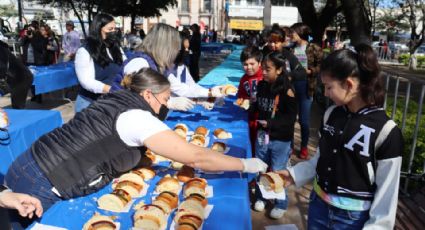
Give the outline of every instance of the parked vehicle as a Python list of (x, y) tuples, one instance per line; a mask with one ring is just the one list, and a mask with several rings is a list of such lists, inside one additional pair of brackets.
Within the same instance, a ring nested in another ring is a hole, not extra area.
[(416, 56), (425, 56), (425, 45), (420, 45), (422, 46), (418, 47), (414, 53)]

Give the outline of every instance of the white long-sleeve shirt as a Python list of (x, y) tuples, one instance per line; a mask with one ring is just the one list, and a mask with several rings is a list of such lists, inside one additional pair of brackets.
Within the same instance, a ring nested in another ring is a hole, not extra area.
[[(96, 94), (103, 93), (103, 89), (105, 85), (104, 83), (95, 79), (95, 72), (94, 61), (87, 50), (83, 47), (80, 47), (77, 51), (75, 59), (75, 69), (78, 80), (81, 86), (85, 89)], [(123, 51), (121, 50), (123, 58), (123, 61), (127, 59)], [(108, 56), (112, 59), (109, 49), (106, 49)]]
[[(177, 69), (177, 77), (171, 74), (167, 77), (170, 82), (171, 86), (171, 91), (175, 96), (195, 98), (202, 97), (208, 97), (209, 89), (203, 87), (199, 85), (195, 82), (190, 74), (189, 69), (184, 65), (180, 65)], [(130, 74), (136, 72), (142, 68), (149, 67), (148, 62), (143, 58), (134, 58), (124, 66), (124, 74)], [(186, 70), (186, 81), (184, 84), (181, 80), (181, 75), (184, 70)]]

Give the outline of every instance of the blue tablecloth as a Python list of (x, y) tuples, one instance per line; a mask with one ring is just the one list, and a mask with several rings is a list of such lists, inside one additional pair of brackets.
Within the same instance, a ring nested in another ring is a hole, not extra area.
[(231, 84), (238, 86), (241, 78), (244, 74), (243, 68), (240, 61), (240, 57), (242, 50), (244, 46), (233, 45), (234, 51), (227, 57), (225, 61), (211, 71), (205, 76), (201, 80), (199, 83), (206, 86), (218, 85)]
[(201, 43), (201, 50), (202, 52), (213, 53), (218, 53), (222, 51), (223, 50), (234, 50), (234, 45), (230, 43)]
[[(209, 217), (205, 220), (203, 229), (244, 230), (251, 229), (251, 219), (249, 203), (247, 175), (242, 174), (238, 172), (228, 172), (221, 174), (200, 174), (208, 180), (208, 184), (213, 186), (213, 190), (214, 196), (208, 199), (209, 204), (215, 205)], [(213, 136), (213, 131), (217, 128), (222, 128), (232, 133), (232, 138), (222, 141), (226, 143), (230, 148), (228, 155), (239, 157), (252, 157), (248, 131), (247, 116), (246, 112), (233, 105), (235, 98), (227, 98), (223, 106), (216, 107), (211, 111), (207, 111), (198, 105), (193, 111), (187, 112), (172, 112), (166, 122), (170, 128), (181, 122), (186, 124), (191, 131), (203, 124), (210, 130), (209, 137), (209, 148), (215, 140)], [(68, 229), (80, 229), (87, 220), (96, 212), (107, 215), (112, 215), (117, 216), (116, 221), (120, 222), (122, 229), (130, 229), (133, 225), (133, 215), (135, 211), (132, 209), (127, 213), (117, 213), (109, 212), (98, 209), (96, 201), (103, 194), (112, 192), (112, 187), (109, 185), (97, 192), (88, 196), (57, 203), (46, 212), (40, 222), (44, 224), (67, 228)], [(174, 174), (175, 170), (170, 169), (160, 172), (153, 180), (149, 182), (150, 186), (146, 196), (135, 200), (135, 204), (142, 200), (146, 203), (151, 203), (151, 196), (157, 181), (166, 174)], [(211, 85), (210, 79), (213, 79), (212, 74), (202, 80), (203, 85)], [(168, 227), (170, 225), (174, 214), (171, 214)], [(213, 73), (223, 66), (223, 65), (210, 72)], [(156, 170), (162, 167), (157, 165)]]
[(33, 72), (34, 78), (33, 84), (35, 88), (35, 93), (36, 95), (66, 88), (73, 86), (78, 85), (78, 80), (74, 68), (74, 62), (65, 62), (63, 63), (59, 63), (54, 65), (46, 66), (29, 66), (30, 70)]
[[(21, 110), (5, 109), (10, 121), (9, 131), (10, 139), (10, 143), (6, 145), (0, 145), (0, 177), (6, 173), (9, 166), (17, 156), (30, 147), (30, 145), (42, 135), (62, 125), (62, 119), (59, 111), (51, 110)], [(4, 133), (0, 134), (0, 135), (4, 135)]]

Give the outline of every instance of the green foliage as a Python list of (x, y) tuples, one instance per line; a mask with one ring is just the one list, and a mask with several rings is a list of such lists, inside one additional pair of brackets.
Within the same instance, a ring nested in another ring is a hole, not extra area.
[(3, 17), (9, 18), (12, 17), (18, 16), (18, 13), (13, 4), (8, 4), (10, 5), (0, 5), (0, 16)]
[[(405, 65), (406, 67), (409, 64), (410, 54), (401, 54), (398, 59), (399, 63), (401, 63)], [(417, 56), (417, 67), (425, 67), (425, 56)]]
[[(413, 101), (412, 98), (409, 102), (406, 117), (406, 123), (405, 127), (403, 131), (404, 145), (403, 160), (402, 171), (407, 171), (409, 162), (410, 155), (412, 148), (415, 125), (416, 125), (416, 119), (419, 107), (417, 102)], [(420, 174), (424, 173), (423, 169), (425, 158), (425, 107), (423, 109), (420, 122), (418, 132), (415, 153), (412, 166), (412, 173), (416, 173)], [(405, 103), (403, 99), (397, 99), (397, 106), (394, 120), (398, 125), (401, 129), (402, 121), (402, 117)], [(393, 104), (393, 98), (387, 98), (387, 107), (386, 111), (389, 117), (391, 115)]]

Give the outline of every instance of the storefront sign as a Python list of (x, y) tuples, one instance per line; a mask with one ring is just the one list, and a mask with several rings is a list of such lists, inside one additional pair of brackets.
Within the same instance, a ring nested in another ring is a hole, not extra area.
[(259, 20), (249, 20), (235, 19), (231, 19), (230, 22), (230, 28), (232, 29), (251, 30), (262, 30), (263, 28), (263, 21)]

